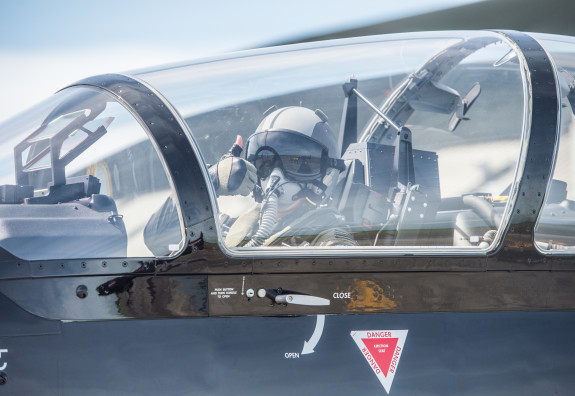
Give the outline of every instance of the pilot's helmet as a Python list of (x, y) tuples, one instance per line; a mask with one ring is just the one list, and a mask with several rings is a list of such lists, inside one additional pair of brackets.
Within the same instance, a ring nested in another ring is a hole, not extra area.
[(331, 129), (327, 123), (327, 116), (319, 110), (314, 111), (303, 107), (285, 107), (276, 110), (267, 115), (247, 141), (246, 154), (246, 159), (256, 167), (259, 179), (266, 179), (274, 168), (280, 168), (288, 179), (292, 181), (308, 181), (321, 179), (337, 158), (339, 158), (336, 139)]

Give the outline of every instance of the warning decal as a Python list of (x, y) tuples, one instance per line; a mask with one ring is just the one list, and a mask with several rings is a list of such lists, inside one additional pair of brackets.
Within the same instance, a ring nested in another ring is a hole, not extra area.
[(389, 393), (404, 346), (408, 330), (370, 330), (368, 331), (352, 331), (351, 335), (362, 353), (385, 389), (387, 393)]

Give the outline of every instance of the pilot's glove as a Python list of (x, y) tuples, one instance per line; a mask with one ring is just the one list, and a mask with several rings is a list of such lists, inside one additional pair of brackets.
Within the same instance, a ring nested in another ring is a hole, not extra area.
[(238, 139), (227, 154), (222, 157), (216, 164), (210, 167), (209, 172), (216, 191), (220, 195), (240, 195), (247, 196), (253, 191), (257, 178), (257, 171), (253, 164), (239, 157), (241, 150), (241, 137), (238, 136)]

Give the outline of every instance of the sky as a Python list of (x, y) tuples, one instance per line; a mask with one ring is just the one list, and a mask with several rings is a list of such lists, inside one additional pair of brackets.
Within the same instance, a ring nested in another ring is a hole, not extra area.
[(282, 3), (260, 0), (228, 1), (168, 0), (162, 1), (136, 0), (52, 0), (48, 1), (21, 0), (0, 2), (0, 122), (22, 111), (75, 81), (97, 74), (113, 73), (244, 49), (266, 46), (277, 42), (376, 23), (476, 2), (481, 0), (357, 0), (352, 1), (330, 0), (290, 0)]

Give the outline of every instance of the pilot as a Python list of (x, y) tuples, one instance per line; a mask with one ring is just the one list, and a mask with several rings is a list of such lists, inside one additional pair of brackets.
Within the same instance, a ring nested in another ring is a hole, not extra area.
[(224, 230), (229, 226), (224, 243), (229, 247), (286, 246), (352, 246), (358, 244), (344, 229), (342, 216), (329, 207), (329, 198), (340, 170), (343, 170), (343, 161), (339, 160), (338, 147), (335, 137), (328, 124), (326, 115), (319, 110), (314, 111), (303, 107), (285, 107), (280, 109), (270, 109), (253, 134), (248, 138), (246, 148), (246, 158), (249, 164), (253, 166), (257, 174), (256, 187), (253, 194), (257, 202), (251, 209), (237, 218), (224, 224)]
[[(356, 242), (345, 230), (342, 215), (330, 208), (329, 200), (334, 184), (327, 179), (336, 181), (343, 164), (338, 155), (338, 148), (335, 137), (328, 124), (326, 115), (319, 110), (314, 111), (303, 107), (287, 107), (279, 109), (271, 109), (247, 141), (245, 159), (239, 156), (242, 151), (242, 141), (239, 135), (235, 144), (217, 163), (209, 168), (209, 174), (218, 195), (239, 195), (246, 196), (253, 192), (255, 201), (252, 208), (237, 218), (229, 218), (226, 214), (220, 215), (224, 232), (225, 244), (230, 247), (287, 246), (356, 246)], [(166, 255), (165, 248), (170, 240), (178, 240), (178, 225), (175, 205), (172, 199), (168, 199), (147, 225), (143, 235), (147, 245), (155, 255)]]

